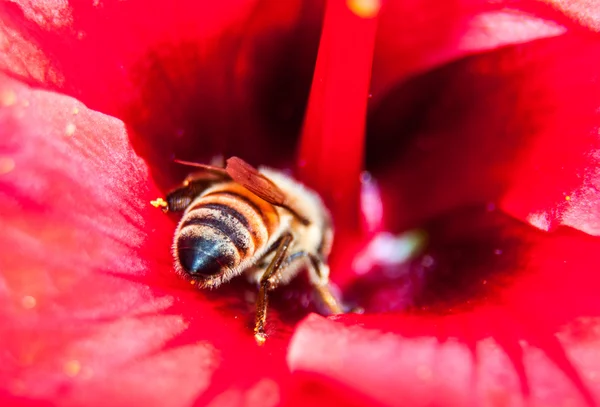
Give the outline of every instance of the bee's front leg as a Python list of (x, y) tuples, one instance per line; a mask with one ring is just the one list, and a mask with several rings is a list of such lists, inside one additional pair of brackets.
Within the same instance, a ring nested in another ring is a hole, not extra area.
[(196, 172), (187, 177), (181, 185), (168, 193), (165, 199), (159, 198), (150, 202), (154, 207), (161, 208), (165, 212), (180, 212), (185, 210), (197, 196), (216, 182), (222, 180), (222, 176), (221, 178), (211, 173), (203, 172)]

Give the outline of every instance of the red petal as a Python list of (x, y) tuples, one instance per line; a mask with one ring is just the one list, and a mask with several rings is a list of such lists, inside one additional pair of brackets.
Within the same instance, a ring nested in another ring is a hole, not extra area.
[[(1, 49), (0, 68), (33, 84), (51, 88), (76, 97), (88, 106), (122, 119), (135, 131), (132, 141), (135, 149), (155, 168), (166, 167), (174, 158), (209, 161), (215, 154), (240, 155), (254, 164), (290, 165), (303, 113), (318, 43), (321, 6), (319, 1), (262, 2), (255, 0), (232, 0), (224, 2), (181, 2), (167, 6), (162, 2), (105, 0), (72, 3), (40, 2), (0, 2), (0, 31), (10, 45)], [(174, 176), (154, 174), (161, 185), (183, 176), (179, 172)]]
[[(82, 104), (71, 99), (29, 89), (4, 77), (0, 84), (3, 104), (0, 115), (4, 135), (0, 143), (0, 154), (3, 165), (0, 188), (3, 199), (1, 246), (13, 249), (0, 255), (2, 298), (2, 340), (4, 373), (1, 382), (5, 391), (33, 399), (77, 398), (76, 386), (93, 387), (114, 375), (114, 370), (160, 350), (166, 342), (185, 329), (187, 324), (180, 316), (165, 313), (173, 302), (173, 296), (151, 290), (145, 285), (135, 281), (147, 275), (150, 264), (168, 264), (168, 236), (169, 223), (152, 213), (147, 200), (158, 193), (149, 181), (147, 167), (131, 150), (123, 125), (116, 120), (87, 110)], [(202, 362), (212, 351), (199, 348), (189, 354), (197, 363), (191, 371), (180, 373), (181, 389), (174, 401), (176, 405), (184, 404), (201, 390), (183, 389), (212, 373)], [(134, 365), (120, 371), (122, 380), (135, 382), (139, 372)], [(109, 399), (117, 400), (130, 390), (115, 388)], [(147, 227), (154, 228), (161, 236), (150, 241), (145, 231)], [(144, 254), (154, 251), (163, 254), (150, 261)], [(159, 395), (159, 387), (148, 386), (149, 395)], [(157, 362), (166, 356), (156, 355)]]
[[(346, 387), (369, 399), (371, 403), (377, 402), (387, 406), (418, 406), (441, 405), (447, 406), (480, 405), (519, 405), (526, 402), (535, 405), (558, 405), (571, 402), (575, 405), (592, 405), (600, 395), (600, 388), (595, 380), (599, 360), (595, 351), (600, 344), (597, 334), (583, 343), (574, 343), (568, 334), (562, 334), (560, 341), (552, 340), (561, 351), (565, 348), (567, 357), (561, 356), (568, 366), (577, 365), (575, 374), (568, 372), (544, 348), (511, 338), (511, 347), (496, 338), (483, 338), (475, 343), (464, 341), (462, 337), (441, 339), (437, 336), (387, 333), (377, 329), (358, 326), (346, 327), (342, 324), (313, 316), (300, 325), (292, 341), (287, 360), (293, 371), (322, 376), (321, 386)], [(462, 332), (497, 316), (488, 312), (479, 318), (475, 315), (458, 318), (424, 321), (392, 316), (383, 316), (379, 318), (390, 325), (411, 327), (429, 325), (429, 330)], [(597, 329), (597, 321), (588, 326), (590, 330)]]
[(3, 27), (6, 37), (11, 38), (12, 47), (7, 48), (3, 63), (4, 69), (34, 82), (53, 88), (59, 88), (102, 110), (114, 112), (116, 107), (135, 95), (133, 69), (143, 55), (151, 48), (165, 44), (187, 41), (196, 41), (200, 44), (230, 28), (248, 15), (256, 1), (252, 0), (233, 0), (219, 4), (212, 2), (185, 2), (167, 6), (161, 2), (124, 2), (109, 0), (69, 3), (50, 1), (2, 2)]
[[(569, 35), (505, 49), (469, 58), (415, 79), (391, 93), (372, 115), (368, 134), (367, 165), (382, 182), (386, 225), (393, 231), (421, 224), (423, 220), (459, 206), (482, 203), (499, 206), (523, 220), (529, 220), (532, 214), (549, 213), (550, 223), (571, 225), (591, 234), (598, 223), (597, 184), (596, 174), (599, 118), (597, 112), (600, 105), (598, 84), (595, 79), (600, 43), (595, 36)], [(566, 195), (573, 198), (571, 202), (566, 202)]]
[(553, 8), (562, 12), (577, 23), (594, 31), (600, 31), (600, 9), (595, 3), (584, 0), (543, 0), (543, 3), (549, 4)]
[[(527, 79), (520, 90), (522, 96), (518, 102), (523, 111), (534, 110), (523, 116), (522, 137), (528, 137), (527, 144), (519, 148), (519, 161), (512, 170), (511, 183), (501, 199), (501, 208), (543, 230), (549, 230), (561, 225), (567, 225), (593, 235), (600, 235), (600, 117), (598, 109), (600, 105), (600, 87), (596, 79), (597, 69), (600, 64), (600, 40), (593, 37), (587, 40), (558, 42), (550, 50), (552, 57), (542, 59), (534, 66), (538, 66)], [(580, 58), (579, 53), (585, 49), (584, 57)]]
[(600, 388), (595, 376), (600, 360), (587, 354), (598, 346), (600, 306), (597, 294), (600, 289), (597, 252), (600, 248), (600, 239), (573, 229), (562, 227), (551, 233), (541, 231), (501, 213), (484, 208), (453, 211), (436, 221), (421, 225), (420, 233), (428, 243), (412, 261), (400, 264), (381, 264), (356, 280), (347, 292), (350, 298), (365, 308), (368, 314), (360, 316), (345, 315), (335, 318), (335, 323), (316, 318), (306, 320), (296, 329), (288, 355), (288, 363), (294, 371), (303, 372), (299, 379), (322, 377), (318, 384), (327, 389), (346, 388), (362, 397), (388, 405), (397, 405), (400, 398), (403, 405), (484, 405), (496, 403), (514, 405), (525, 401), (534, 405), (557, 404), (571, 400), (577, 405), (593, 405), (600, 395)]
[[(393, 85), (406, 79), (410, 75), (430, 69), (468, 55), (498, 48), (504, 45), (526, 43), (537, 39), (551, 37), (564, 33), (568, 28), (581, 29), (579, 23), (570, 20), (550, 5), (528, 1), (504, 1), (468, 0), (457, 2), (441, 2), (430, 1), (395, 1), (385, 2), (382, 10), (373, 70), (373, 82), (372, 89), (376, 100)], [(569, 12), (586, 2), (572, 1), (572, 7), (563, 5), (563, 10)]]

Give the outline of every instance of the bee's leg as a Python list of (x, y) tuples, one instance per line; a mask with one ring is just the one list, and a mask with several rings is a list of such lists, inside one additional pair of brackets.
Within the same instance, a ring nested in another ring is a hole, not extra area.
[[(282, 281), (289, 281), (296, 273), (300, 268), (296, 268), (292, 267), (297, 265), (301, 263), (310, 267), (310, 264), (307, 263), (308, 259), (308, 253), (304, 251), (299, 251), (294, 253), (287, 256), (277, 272), (269, 277), (269, 290), (273, 289), (281, 284)], [(262, 264), (262, 269), (265, 269), (268, 265), (272, 259), (269, 259)], [(290, 276), (285, 274), (289, 274), (290, 267), (294, 270), (294, 275)]]
[(179, 212), (185, 210), (197, 196), (201, 194), (206, 189), (211, 186), (214, 182), (220, 180), (216, 176), (210, 173), (202, 172), (196, 172), (187, 177), (179, 187), (169, 192), (165, 199), (159, 198), (150, 202), (154, 206), (163, 210), (163, 212)]
[(304, 251), (301, 251), (290, 254), (279, 269), (278, 273), (271, 276), (271, 283), (276, 285), (286, 271), (292, 264), (300, 261), (308, 263), (307, 266), (310, 282), (321, 299), (323, 303), (327, 308), (331, 314), (339, 314), (344, 313), (344, 308), (332, 292), (329, 283), (329, 271), (328, 266), (323, 263), (317, 256)]
[(254, 332), (256, 341), (260, 344), (264, 343), (266, 336), (264, 329), (267, 313), (267, 294), (269, 290), (275, 288), (270, 278), (277, 273), (284, 262), (288, 250), (292, 241), (292, 235), (288, 233), (282, 236), (279, 241), (275, 254), (272, 259), (265, 272), (261, 277), (259, 291), (256, 306), (256, 319)]
[(320, 258), (313, 254), (308, 254), (311, 267), (309, 267), (309, 279), (317, 293), (320, 296), (323, 303), (329, 310), (333, 314), (341, 314), (345, 312), (340, 302), (332, 292), (329, 282), (329, 268)]

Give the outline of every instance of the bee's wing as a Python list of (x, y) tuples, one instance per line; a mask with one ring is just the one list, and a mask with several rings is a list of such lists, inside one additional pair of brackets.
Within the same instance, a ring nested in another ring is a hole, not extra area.
[(232, 157), (227, 160), (227, 164), (226, 168), (222, 168), (204, 164), (180, 160), (173, 160), (177, 163), (200, 169), (199, 173), (206, 173), (210, 176), (216, 176), (223, 179), (231, 179), (243, 186), (259, 197), (272, 204), (280, 206), (285, 204), (285, 194), (272, 181), (262, 174), (255, 168), (243, 160), (237, 157)]
[(274, 205), (281, 206), (285, 206), (285, 194), (272, 181), (262, 174), (255, 168), (243, 160), (237, 157), (232, 157), (227, 160), (227, 164), (226, 168), (222, 168), (209, 165), (186, 161), (179, 160), (175, 160), (177, 163), (200, 169), (199, 173), (205, 173), (216, 176), (223, 179), (231, 179), (238, 183), (259, 197)]
[(210, 165), (192, 162), (180, 160), (175, 159), (174, 162), (184, 165), (200, 169), (199, 173), (200, 172), (204, 172), (222, 179), (230, 179), (232, 178), (226, 169)]
[(286, 197), (284, 193), (280, 190), (278, 186), (252, 166), (243, 160), (237, 157), (232, 157), (227, 160), (226, 169), (227, 173), (233, 180), (246, 188), (259, 197), (272, 204), (278, 206), (285, 206)]
[(299, 220), (304, 224), (309, 225), (310, 221), (293, 209), (286, 201), (286, 195), (276, 184), (267, 177), (259, 172), (258, 170), (243, 160), (237, 157), (232, 157), (227, 160), (226, 171), (233, 180), (246, 188), (257, 196), (273, 205), (284, 208), (293, 214)]

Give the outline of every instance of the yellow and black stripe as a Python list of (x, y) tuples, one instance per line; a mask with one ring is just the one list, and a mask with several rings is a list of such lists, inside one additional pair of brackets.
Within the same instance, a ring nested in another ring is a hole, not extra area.
[(194, 200), (186, 210), (179, 227), (179, 233), (176, 242), (177, 253), (182, 269), (192, 275), (211, 276), (238, 266), (243, 260), (252, 256), (266, 245), (272, 233), (276, 231), (279, 225), (279, 214), (274, 206), (258, 197), (237, 183), (227, 182), (214, 187)]

